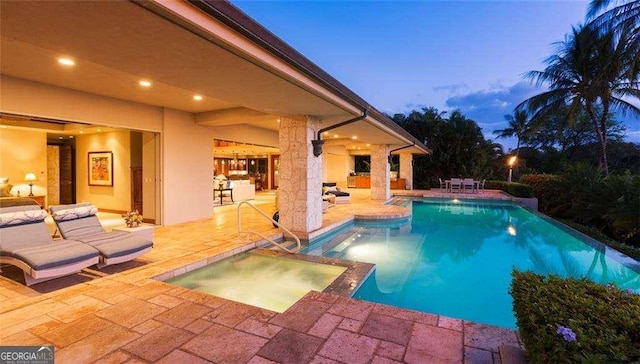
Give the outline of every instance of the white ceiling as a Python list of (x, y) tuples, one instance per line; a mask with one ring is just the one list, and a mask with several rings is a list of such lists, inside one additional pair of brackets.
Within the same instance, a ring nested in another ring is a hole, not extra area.
[[(0, 70), (2, 74), (80, 91), (151, 105), (166, 107), (193, 113), (202, 125), (210, 126), (246, 124), (272, 130), (278, 130), (277, 118), (298, 115), (312, 115), (322, 120), (324, 127), (349, 119), (355, 116), (265, 65), (231, 51), (180, 26), (135, 3), (126, 1), (0, 1)], [(347, 143), (355, 144), (351, 137), (357, 134), (359, 143), (402, 145), (406, 143), (366, 121), (362, 121), (332, 131)], [(71, 57), (77, 64), (67, 69), (56, 62), (59, 56)], [(146, 89), (137, 85), (142, 78), (151, 81), (153, 86)], [(203, 101), (193, 101), (193, 94), (203, 95)]]

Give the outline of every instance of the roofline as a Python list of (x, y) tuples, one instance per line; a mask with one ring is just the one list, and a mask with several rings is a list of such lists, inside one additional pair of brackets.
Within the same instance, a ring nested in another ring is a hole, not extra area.
[(430, 154), (431, 150), (420, 141), (384, 114), (376, 109), (359, 96), (318, 66), (238, 8), (226, 0), (187, 0), (193, 5), (269, 52), (347, 101), (351, 103), (360, 110), (367, 110), (370, 117), (408, 140), (424, 152)]

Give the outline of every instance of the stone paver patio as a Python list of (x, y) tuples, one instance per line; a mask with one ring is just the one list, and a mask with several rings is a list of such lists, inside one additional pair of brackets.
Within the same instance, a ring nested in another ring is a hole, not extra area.
[[(240, 240), (237, 235), (236, 206), (215, 207), (212, 218), (156, 229), (153, 251), (137, 260), (101, 270), (87, 269), (78, 274), (27, 287), (21, 283), (20, 270), (5, 266), (0, 281), (0, 345), (55, 345), (56, 363), (134, 363), (138, 362), (183, 363), (499, 363), (498, 348), (502, 344), (522, 346), (515, 331), (353, 299), (333, 293), (312, 291), (282, 314), (170, 285), (154, 278), (185, 272), (257, 246), (261, 242)], [(399, 206), (387, 206), (369, 200), (364, 191), (352, 190), (352, 203), (333, 207), (323, 216), (323, 230), (330, 229), (358, 216), (396, 215), (404, 213)], [(273, 237), (279, 237), (280, 233), (255, 213), (243, 210), (243, 225)], [(259, 194), (254, 204), (267, 213), (274, 213), (273, 194)]]

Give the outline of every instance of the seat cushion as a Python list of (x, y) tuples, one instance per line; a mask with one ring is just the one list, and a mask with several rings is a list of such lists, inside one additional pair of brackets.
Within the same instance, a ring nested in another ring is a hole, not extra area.
[(93, 247), (99, 251), (102, 256), (109, 259), (127, 255), (153, 246), (153, 242), (136, 235), (124, 232), (112, 231), (114, 232), (105, 232), (97, 234), (84, 236), (76, 239), (82, 242)]
[(99, 254), (97, 250), (85, 244), (71, 240), (57, 240), (57, 241), (32, 245), (22, 246), (14, 245), (10, 247), (3, 247), (1, 251), (1, 255), (12, 257), (20, 260), (26, 263), (34, 270), (40, 270), (58, 267), (78, 262), (98, 256)]
[(350, 196), (350, 194), (346, 192), (342, 191), (328, 191), (327, 194), (332, 194), (338, 197)]

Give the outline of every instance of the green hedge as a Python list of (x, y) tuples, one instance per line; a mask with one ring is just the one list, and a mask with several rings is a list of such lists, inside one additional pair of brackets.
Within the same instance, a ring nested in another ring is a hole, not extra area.
[(531, 186), (525, 184), (519, 183), (510, 183), (503, 181), (494, 181), (488, 180), (485, 184), (485, 189), (495, 189), (504, 191), (511, 195), (515, 197), (525, 198), (529, 198), (534, 197), (533, 190)]
[(519, 272), (514, 270), (510, 292), (514, 300), (514, 309), (521, 338), (524, 344), (528, 361), (534, 363), (632, 363), (640, 361), (640, 295), (621, 290), (610, 285), (604, 286), (582, 279), (563, 279), (552, 275), (547, 277), (528, 272)]
[(557, 175), (543, 174), (527, 174), (520, 177), (519, 182), (532, 186), (533, 190), (534, 196), (538, 198), (538, 210), (544, 213), (554, 215), (557, 210), (567, 208), (568, 200), (567, 187), (567, 183), (563, 177)]

